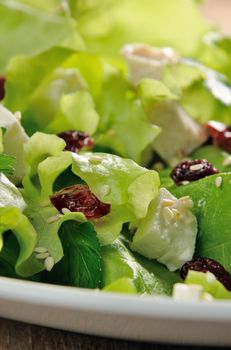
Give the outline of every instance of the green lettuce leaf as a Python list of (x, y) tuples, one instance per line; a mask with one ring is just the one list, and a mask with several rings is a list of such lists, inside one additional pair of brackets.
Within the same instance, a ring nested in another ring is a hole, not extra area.
[(122, 277), (113, 282), (103, 288), (103, 291), (110, 292), (116, 292), (128, 294), (137, 294), (137, 291), (134, 284), (133, 280), (130, 278), (124, 277)]
[(102, 92), (97, 101), (97, 109), (101, 117), (99, 127), (97, 131), (96, 140), (97, 144), (113, 150), (113, 152), (118, 154), (123, 157), (130, 158), (140, 163), (142, 159), (142, 153), (153, 141), (161, 130), (156, 126), (151, 124), (148, 120), (144, 110), (139, 100), (136, 98), (135, 93), (122, 74), (118, 72), (110, 75), (102, 87)]
[(59, 155), (65, 146), (65, 141), (55, 135), (50, 135), (37, 132), (31, 137), (25, 146), (24, 152), (25, 170), (26, 173), (23, 179), (23, 184), (26, 195), (31, 197), (40, 195), (36, 183), (33, 183), (33, 178), (36, 182), (36, 177), (38, 169), (39, 164), (48, 157), (52, 155)]
[[(29, 198), (27, 201), (27, 207), (24, 214), (28, 217), (36, 232), (37, 236), (37, 246), (40, 247), (46, 248), (50, 255), (53, 259), (55, 264), (62, 259), (63, 255), (63, 250), (61, 241), (59, 237), (59, 230), (61, 226), (64, 222), (69, 221), (85, 222), (86, 220), (82, 213), (67, 213), (64, 215), (59, 214), (58, 212), (52, 205), (42, 206), (37, 202), (36, 197), (33, 202), (33, 200)], [(45, 268), (43, 260), (37, 260), (36, 269), (36, 273), (44, 270)]]
[[(103, 201), (109, 202), (112, 205), (124, 205), (129, 204), (134, 214), (139, 218), (143, 217), (147, 214), (147, 209), (151, 200), (157, 195), (159, 182), (158, 174), (154, 171), (148, 170), (140, 166), (130, 159), (124, 159), (112, 154), (87, 152), (82, 154), (72, 154), (73, 160), (73, 172), (84, 180), (95, 194)], [(137, 199), (137, 197), (143, 198), (140, 202)], [(109, 186), (106, 189), (105, 186)], [(142, 188), (141, 183), (144, 187)]]
[(64, 255), (60, 262), (55, 266), (52, 272), (46, 274), (46, 280), (60, 284), (68, 285), (85, 288), (100, 288), (102, 276), (102, 260), (100, 254), (100, 246), (93, 225), (90, 223), (78, 223), (75, 221), (67, 221), (60, 226), (59, 233), (63, 248)]
[[(75, 129), (85, 131), (91, 134), (95, 132), (98, 125), (99, 117), (95, 109), (93, 97), (98, 94), (101, 87), (102, 75), (102, 64), (98, 57), (84, 53), (74, 53), (70, 50), (58, 47), (55, 47), (38, 55), (27, 57), (23, 56), (12, 59), (7, 68), (7, 76), (5, 104), (9, 108), (13, 110), (20, 110), (22, 113), (22, 122), (30, 134), (36, 131), (43, 131), (56, 133), (70, 129)], [(27, 76), (26, 83), (21, 77)]]
[[(29, 134), (46, 127), (58, 110), (60, 97), (65, 92), (72, 92), (75, 88), (79, 86), (79, 74), (75, 72), (69, 72), (60, 68), (62, 63), (74, 52), (68, 49), (55, 47), (40, 54), (27, 57), (25, 56), (14, 57), (7, 66), (7, 70), (6, 93), (4, 102), (7, 107), (14, 111), (20, 110), (22, 113), (22, 122)], [(23, 79), (26, 75), (27, 79)]]
[(211, 68), (224, 74), (231, 80), (231, 64), (230, 60), (231, 54), (231, 41), (230, 37), (224, 35), (218, 32), (209, 32), (203, 39), (199, 49), (195, 56), (195, 58), (202, 62), (205, 65)]
[(0, 172), (1, 172), (7, 175), (12, 175), (14, 172), (15, 157), (10, 156), (5, 154), (0, 154)]
[(26, 277), (32, 275), (36, 272), (36, 260), (33, 255), (33, 251), (35, 247), (37, 239), (36, 233), (33, 227), (26, 216), (21, 213), (20, 209), (16, 208), (8, 207), (0, 208), (0, 250), (3, 246), (3, 235), (5, 231), (11, 230), (16, 237), (20, 248), (18, 257), (15, 265), (15, 269), (16, 273), (22, 276)]
[(15, 157), (16, 160), (15, 165), (15, 170), (13, 174), (10, 178), (14, 183), (18, 183), (21, 181), (25, 171), (24, 167), (23, 154), (24, 146), (28, 140), (28, 137), (20, 122), (20, 114), (16, 114), (14, 115), (8, 110), (1, 105), (0, 106), (0, 127), (4, 129), (4, 132), (2, 136), (2, 144), (4, 152), (11, 156)]
[(31, 6), (29, 7), (34, 7), (37, 9), (52, 12), (57, 14), (62, 12), (62, 5), (59, 0), (49, 0), (49, 2), (42, 0), (15, 0), (19, 3), (21, 3)]
[(229, 123), (231, 110), (231, 86), (230, 82), (225, 75), (222, 74), (201, 64), (197, 61), (189, 60), (183, 60), (187, 65), (198, 68), (204, 76), (204, 79), (201, 81), (196, 81), (187, 88), (182, 95), (180, 100), (183, 106), (190, 116), (194, 117), (200, 122), (205, 122), (212, 119), (226, 123)]
[[(0, 61), (0, 72), (4, 72), (7, 62), (14, 56), (23, 54), (30, 55), (44, 51), (56, 45), (62, 46), (77, 50), (83, 49), (83, 41), (76, 30), (74, 21), (67, 16), (61, 16), (43, 11), (20, 3), (14, 0), (0, 0), (0, 16), (1, 20), (0, 27), (2, 35), (1, 36), (1, 43), (2, 53)], [(30, 33), (25, 41), (25, 33)]]
[[(161, 81), (147, 78), (143, 78), (139, 83), (137, 89), (138, 96), (139, 96), (142, 102), (145, 106), (150, 104), (153, 106), (154, 103), (163, 102), (161, 101), (168, 100), (174, 100), (179, 99), (179, 96), (171, 91), (169, 87), (162, 82)], [(179, 85), (178, 88), (179, 90)]]
[(78, 91), (71, 94), (63, 95), (60, 101), (60, 111), (56, 115), (53, 121), (48, 125), (46, 129), (47, 131), (57, 133), (66, 130), (78, 130), (87, 132), (88, 134), (92, 134), (96, 131), (98, 124), (99, 120), (99, 116), (95, 109), (94, 103), (92, 98), (88, 91)]
[(97, 4), (98, 9), (90, 8), (82, 1), (82, 7), (86, 10), (81, 13), (77, 11), (78, 21), (78, 29), (86, 41), (88, 49), (95, 52), (101, 52), (107, 54), (117, 54), (123, 45), (130, 42), (142, 42), (158, 46), (170, 46), (174, 47), (184, 54), (189, 55), (197, 50), (201, 39), (204, 33), (208, 30), (209, 26), (202, 18), (199, 12), (198, 6), (194, 0), (177, 0), (170, 2), (167, 0), (160, 1), (156, 0), (146, 0), (141, 2), (138, 0), (126, 0), (117, 2), (110, 7), (100, 7), (100, 4), (104, 4), (106, 0), (99, 0)]
[[(164, 266), (156, 262), (147, 260), (136, 254), (131, 252), (122, 240), (116, 240), (113, 244), (102, 248), (103, 268), (103, 285), (110, 290), (113, 288), (113, 284), (118, 282), (125, 278), (132, 280), (136, 289), (137, 293), (141, 294), (162, 295), (171, 295), (173, 284), (180, 280), (180, 279), (176, 273), (169, 272)], [(122, 285), (123, 290), (126, 291), (126, 287)]]
[[(206, 257), (211, 258), (219, 262), (231, 273), (231, 265), (229, 257), (231, 250), (231, 218), (229, 208), (230, 206), (231, 190), (230, 182), (231, 178), (231, 173), (219, 173), (221, 174), (212, 175), (184, 186), (172, 187), (171, 191), (178, 197), (189, 195), (192, 199), (194, 203), (194, 208), (193, 210), (197, 218), (198, 224), (198, 231), (196, 249), (196, 256), (201, 257)], [(220, 188), (216, 186), (216, 178), (221, 175), (222, 181)]]
[(42, 207), (50, 204), (49, 197), (54, 192), (54, 185), (59, 176), (69, 168), (72, 167), (72, 173), (76, 175), (76, 183), (80, 182), (79, 178), (88, 185), (93, 193), (103, 202), (111, 203), (111, 210), (109, 214), (101, 218), (94, 221), (94, 225), (101, 243), (102, 244), (109, 244), (119, 235), (122, 228), (123, 223), (129, 222), (140, 219), (146, 215), (149, 205), (153, 198), (157, 195), (159, 186), (159, 179), (158, 174), (154, 171), (145, 169), (129, 159), (123, 159), (115, 155), (103, 153), (96, 153), (86, 152), (79, 154), (68, 152), (61, 152), (65, 144), (64, 140), (54, 135), (43, 134), (38, 132), (33, 135), (25, 146), (25, 158), (26, 174), (23, 180), (24, 192), (25, 197), (32, 201), (36, 200)]

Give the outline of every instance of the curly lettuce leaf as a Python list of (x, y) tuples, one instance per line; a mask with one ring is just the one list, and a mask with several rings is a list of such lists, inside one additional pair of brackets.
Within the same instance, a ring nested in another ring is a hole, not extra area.
[(73, 154), (73, 172), (85, 181), (93, 192), (102, 200), (116, 206), (121, 205), (128, 205), (131, 212), (135, 217), (140, 218), (144, 217), (146, 215), (148, 207), (152, 199), (158, 194), (159, 180), (158, 174), (154, 171), (145, 169), (129, 159), (124, 159), (112, 154), (87, 152), (83, 154)]
[(3, 244), (3, 235), (5, 231), (11, 230), (16, 237), (20, 247), (19, 251), (19, 255), (16, 262), (15, 267), (16, 273), (22, 276), (26, 277), (32, 275), (37, 272), (37, 262), (33, 255), (33, 251), (35, 247), (37, 240), (37, 236), (35, 231), (33, 227), (26, 216), (22, 214), (20, 209), (11, 207), (0, 208), (0, 247), (2, 250)]
[(20, 122), (20, 114), (12, 114), (11, 112), (1, 105), (0, 106), (0, 128), (4, 128), (4, 132), (2, 136), (2, 144), (4, 152), (11, 156), (15, 157), (16, 160), (15, 165), (15, 169), (14, 174), (9, 178), (15, 183), (19, 183), (23, 176), (25, 171), (24, 167), (23, 154), (24, 146), (28, 140), (28, 137), (25, 131)]
[(102, 201), (111, 204), (111, 211), (107, 216), (95, 221), (95, 227), (100, 239), (101, 244), (107, 244), (112, 242), (119, 235), (123, 223), (133, 221), (141, 218), (145, 216), (147, 212), (149, 204), (158, 193), (159, 183), (159, 179), (158, 175), (155, 171), (151, 171), (141, 167), (129, 159), (123, 159), (115, 155), (100, 153), (85, 153), (81, 155), (73, 154), (73, 162), (72, 169), (74, 173), (87, 183), (93, 193)]
[(161, 103), (176, 100), (180, 103), (190, 117), (192, 117), (202, 123), (212, 119), (221, 121), (225, 123), (229, 124), (231, 108), (231, 85), (226, 76), (212, 69), (207, 67), (195, 60), (182, 58), (177, 64), (167, 65), (164, 68), (161, 81), (157, 81), (153, 79), (145, 78), (140, 81), (137, 88), (137, 92), (143, 104), (148, 115)]
[(140, 163), (142, 159), (142, 153), (153, 141), (161, 130), (156, 126), (151, 124), (148, 120), (144, 110), (140, 102), (136, 97), (134, 91), (121, 73), (117, 72), (108, 77), (102, 87), (102, 92), (97, 101), (97, 109), (101, 117), (96, 136), (97, 145), (107, 147), (123, 157), (130, 158)]
[(99, 116), (95, 109), (94, 103), (92, 98), (88, 91), (78, 91), (71, 94), (63, 95), (60, 101), (60, 111), (56, 115), (53, 121), (48, 125), (46, 129), (48, 132), (52, 132), (57, 133), (66, 130), (78, 130), (87, 132), (88, 134), (92, 134), (96, 131), (98, 124), (99, 120)]
[(16, 0), (17, 2), (25, 4), (38, 9), (51, 12), (55, 12), (56, 14), (61, 13), (62, 9), (62, 5), (59, 0), (49, 0), (49, 2), (42, 0)]
[(54, 156), (59, 155), (65, 146), (65, 141), (55, 135), (50, 135), (42, 133), (37, 132), (31, 137), (25, 146), (24, 153), (25, 171), (25, 175), (23, 179), (23, 186), (27, 196), (33, 197), (39, 195), (39, 190), (36, 185), (37, 184), (33, 182), (33, 178), (35, 181), (37, 173), (39, 164), (48, 157), (52, 155)]
[(81, 14), (77, 13), (78, 17), (78, 28), (86, 42), (88, 49), (94, 52), (100, 52), (113, 55), (117, 54), (122, 46), (129, 42), (142, 42), (157, 46), (170, 46), (174, 47), (184, 54), (189, 55), (197, 50), (201, 39), (204, 33), (208, 31), (209, 25), (203, 20), (198, 8), (198, 6), (194, 0), (177, 0), (169, 2), (168, 0), (159, 1), (157, 0), (146, 0), (142, 1), (136, 0), (126, 0), (114, 3), (111, 7), (99, 8), (101, 3), (106, 1), (102, 0), (97, 2), (98, 10), (88, 8), (85, 4), (85, 11)]
[[(62, 16), (37, 9), (33, 7), (22, 4), (14, 0), (0, 0), (0, 15), (1, 19), (0, 28), (2, 34), (0, 43), (2, 51), (0, 62), (0, 71), (3, 72), (10, 58), (22, 54), (29, 55), (41, 52), (57, 45), (77, 50), (83, 49), (83, 41), (76, 30), (74, 21), (69, 16)], [(25, 41), (25, 33), (30, 33), (27, 37)]]
[(123, 223), (130, 222), (141, 218), (145, 216), (147, 212), (149, 204), (158, 193), (159, 183), (159, 179), (158, 174), (154, 171), (145, 169), (129, 159), (123, 159), (117, 156), (111, 154), (86, 152), (79, 154), (68, 152), (61, 152), (65, 144), (64, 140), (54, 135), (43, 134), (38, 132), (31, 137), (25, 148), (25, 156), (26, 174), (23, 180), (24, 190), (25, 197), (32, 201), (36, 199), (37, 203), (43, 206), (49, 205), (49, 196), (53, 193), (56, 180), (71, 166), (72, 173), (76, 175), (76, 183), (79, 183), (80, 179), (88, 185), (93, 193), (102, 201), (111, 204), (111, 210), (109, 214), (99, 219), (94, 220), (94, 225), (101, 243), (106, 244), (111, 243), (120, 233)]
[[(9, 63), (7, 67), (7, 71), (6, 92), (4, 102), (7, 107), (14, 111), (20, 110), (22, 113), (22, 121), (27, 130), (30, 134), (47, 126), (57, 111), (59, 106), (59, 100), (63, 93), (68, 92), (72, 92), (74, 88), (79, 86), (79, 73), (67, 71), (60, 68), (62, 64), (74, 51), (64, 48), (60, 48), (54, 47), (42, 53), (27, 57), (21, 56), (14, 57)], [(26, 75), (27, 79), (23, 79)]]
[(161, 81), (148, 78), (143, 78), (139, 83), (137, 87), (137, 93), (141, 100), (143, 104), (148, 106), (148, 105), (160, 102), (167, 100), (175, 100), (179, 99), (178, 93), (178, 94), (173, 93), (167, 85), (162, 82)]
[[(64, 130), (75, 129), (85, 131), (91, 134), (95, 132), (98, 125), (99, 117), (95, 109), (93, 97), (98, 94), (101, 87), (102, 75), (102, 63), (98, 57), (84, 53), (74, 53), (70, 50), (58, 47), (55, 47), (38, 55), (27, 57), (23, 56), (12, 59), (7, 68), (7, 77), (5, 103), (10, 109), (22, 111), (22, 121), (26, 128), (30, 134), (38, 130), (43, 131), (57, 133)], [(28, 76), (26, 81), (21, 78), (24, 76)]]

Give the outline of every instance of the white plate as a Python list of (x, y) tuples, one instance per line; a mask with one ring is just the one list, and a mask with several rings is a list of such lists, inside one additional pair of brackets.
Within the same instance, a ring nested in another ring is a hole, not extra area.
[(186, 302), (177, 302), (169, 298), (131, 296), (107, 293), (98, 291), (42, 284), (40, 283), (23, 281), (0, 277), (0, 316), (21, 321), (88, 334), (127, 339), (170, 343), (216, 345), (231, 345), (231, 302), (196, 303)]

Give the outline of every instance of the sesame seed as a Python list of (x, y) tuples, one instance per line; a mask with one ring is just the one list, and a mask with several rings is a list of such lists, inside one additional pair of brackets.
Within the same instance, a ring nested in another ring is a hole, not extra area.
[(36, 258), (40, 260), (45, 259), (48, 257), (49, 257), (49, 253), (47, 252), (43, 252), (45, 253), (40, 253), (36, 255)]
[(61, 211), (63, 214), (70, 213), (71, 211), (67, 208), (62, 208)]
[(50, 256), (46, 258), (44, 262), (45, 267), (47, 271), (51, 271), (55, 263), (53, 257)]
[(229, 157), (226, 157), (222, 165), (225, 166), (227, 166), (231, 165), (231, 156), (227, 156)]
[(201, 198), (202, 199), (199, 199), (197, 204), (198, 206), (199, 207), (205, 208), (204, 207), (206, 203), (206, 201), (205, 200)]
[(167, 223), (168, 223), (173, 219), (174, 215), (172, 211), (172, 210), (167, 207), (165, 207), (162, 212), (163, 214), (164, 219), (166, 222)]
[(57, 215), (51, 217), (47, 219), (47, 223), (51, 224), (52, 223), (57, 221), (57, 219), (58, 221), (61, 216), (62, 218), (62, 215), (61, 214), (57, 214)]
[(20, 111), (16, 111), (14, 114), (15, 118), (19, 121), (21, 120), (21, 112)]
[(186, 180), (181, 182), (182, 185), (186, 185), (190, 183), (190, 182)]
[(231, 178), (229, 181), (230, 185), (231, 183)]
[(174, 208), (172, 210), (174, 216), (176, 220), (179, 220), (180, 219), (182, 215), (181, 215), (180, 211)]
[(164, 207), (168, 207), (173, 205), (174, 203), (174, 201), (170, 199), (163, 199), (163, 202), (162, 203)]
[(203, 165), (201, 164), (195, 164), (193, 165), (192, 165), (188, 168), (190, 168), (190, 171), (197, 171), (203, 169)]
[(43, 247), (36, 247), (34, 250), (35, 253), (46, 253), (47, 252), (47, 248)]
[(216, 188), (217, 186), (219, 188), (222, 184), (222, 177), (220, 176), (218, 176), (215, 181)]

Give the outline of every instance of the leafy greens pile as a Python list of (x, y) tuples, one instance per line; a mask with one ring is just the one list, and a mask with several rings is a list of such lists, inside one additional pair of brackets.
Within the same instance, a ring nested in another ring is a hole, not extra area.
[[(163, 265), (155, 260), (150, 260), (131, 250), (132, 233), (144, 222), (154, 201), (158, 198), (160, 186), (167, 188), (177, 198), (189, 195), (194, 203), (193, 213), (197, 219), (198, 229), (195, 256), (204, 256), (218, 260), (231, 274), (231, 264), (229, 259), (231, 226), (229, 211), (231, 194), (230, 175), (231, 165), (223, 166), (224, 161), (229, 155), (215, 146), (207, 145), (190, 152), (191, 159), (208, 159), (222, 172), (223, 186), (219, 189), (213, 186), (215, 175), (193, 182), (186, 186), (176, 186), (169, 176), (173, 160), (161, 155), (162, 145), (158, 140), (167, 131), (168, 148), (173, 149), (175, 137), (171, 138), (174, 121), (170, 129), (159, 124), (158, 116), (178, 113), (178, 108), (182, 108), (198, 126), (212, 119), (231, 125), (231, 63), (230, 56), (231, 40), (212, 30), (211, 26), (202, 18), (196, 0), (120, 0), (63, 0), (0, 0), (0, 27), (1, 35), (0, 76), (4, 77), (4, 98), (0, 107), (0, 125), (1, 129), (0, 148), (0, 275), (87, 288), (98, 288), (111, 291), (157, 295), (171, 295), (173, 285), (181, 280), (179, 273), (170, 271)], [(179, 54), (179, 59), (175, 64), (165, 65), (160, 79), (142, 78), (134, 85), (129, 78), (126, 62), (119, 53), (124, 44), (138, 42), (158, 47), (172, 46)], [(50, 197), (54, 192), (71, 185), (85, 183), (101, 202), (110, 203), (110, 213), (95, 220), (89, 220), (80, 212), (66, 211), (60, 214), (50, 201)], [(75, 153), (65, 150), (65, 141), (56, 135), (67, 130), (79, 130), (87, 133), (95, 139), (95, 146), (91, 152), (85, 150)], [(209, 287), (198, 272), (187, 276), (186, 284), (191, 279), (199, 283), (215, 297), (230, 297), (229, 292)], [(157, 173), (153, 153), (164, 159), (165, 169)]]

